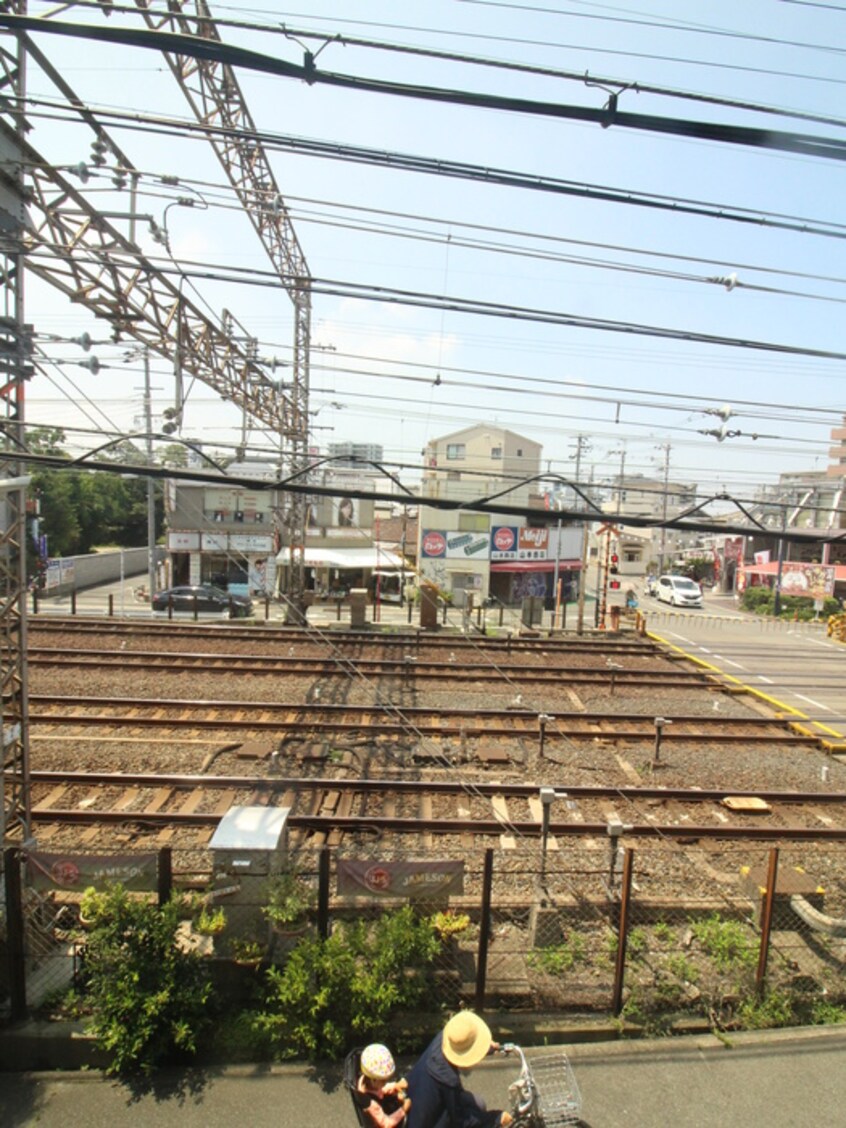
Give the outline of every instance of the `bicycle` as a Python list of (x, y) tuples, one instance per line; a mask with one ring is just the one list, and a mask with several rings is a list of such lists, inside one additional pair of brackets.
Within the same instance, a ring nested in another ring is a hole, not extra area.
[(561, 1051), (527, 1059), (521, 1047), (513, 1043), (504, 1043), (500, 1048), (500, 1053), (519, 1055), (521, 1066), (519, 1076), (508, 1088), (511, 1105), (512, 1128), (561, 1128), (580, 1124), (581, 1098), (576, 1080), (566, 1055)]

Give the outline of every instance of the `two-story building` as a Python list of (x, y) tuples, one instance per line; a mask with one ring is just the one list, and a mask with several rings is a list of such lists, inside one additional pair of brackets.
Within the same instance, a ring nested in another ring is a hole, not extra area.
[(569, 599), (577, 595), (581, 561), (582, 529), (551, 521), (542, 491), (535, 479), (541, 472), (541, 445), (509, 430), (490, 424), (476, 424), (431, 441), (425, 450), (422, 489), (423, 498), (439, 498), (467, 502), (500, 498), (504, 505), (538, 509), (538, 520), (459, 509), (442, 509), (423, 503), (419, 517), (418, 565), (421, 579), (434, 584), (447, 596), (462, 604), (470, 592), (477, 603), (489, 595), (506, 604), (517, 604), (528, 595), (553, 600), (560, 580), (562, 598)]
[[(389, 484), (380, 472), (354, 466), (347, 467), (334, 463), (329, 467), (313, 473), (309, 482), (322, 490), (308, 499), (304, 551), (304, 590), (317, 596), (342, 596), (354, 588), (365, 588), (385, 599), (399, 598), (407, 578), (414, 575), (410, 549), (416, 548), (416, 527), (413, 513), (403, 512), (396, 514), (391, 504), (366, 495), (384, 491)], [(283, 530), (281, 545), (276, 557), (278, 591), (284, 592), (289, 589), (290, 547)], [(324, 490), (346, 491), (357, 496), (321, 492)]]
[[(265, 595), (274, 591), (276, 538), (274, 526), (275, 492), (260, 488), (252, 489), (229, 484), (222, 478), (220, 484), (199, 484), (169, 479), (165, 491), (165, 514), (168, 528), (166, 542), (169, 585), (213, 583), (235, 594)], [(257, 482), (276, 478), (275, 467), (262, 463), (241, 463), (228, 468), (235, 477), (255, 477)]]

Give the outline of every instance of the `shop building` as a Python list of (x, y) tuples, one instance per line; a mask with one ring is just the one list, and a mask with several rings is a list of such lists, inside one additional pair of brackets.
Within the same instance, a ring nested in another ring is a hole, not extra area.
[(513, 606), (532, 594), (553, 602), (560, 584), (561, 599), (576, 599), (579, 585), (582, 536), (580, 527), (549, 525), (545, 497), (532, 480), (540, 474), (541, 445), (508, 430), (486, 424), (477, 424), (429, 442), (425, 454), (422, 490), (423, 498), (444, 498), (466, 502), (504, 495), (507, 505), (538, 509), (538, 522), (510, 516), (422, 506), (419, 517), (420, 534), (418, 556), (420, 579), (432, 583), (459, 606), (466, 601), (469, 593), (477, 603), (489, 596)]

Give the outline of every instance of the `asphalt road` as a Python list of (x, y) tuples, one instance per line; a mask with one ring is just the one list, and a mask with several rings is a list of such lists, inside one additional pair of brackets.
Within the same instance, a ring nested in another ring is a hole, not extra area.
[(706, 593), (702, 609), (675, 610), (648, 597), (640, 599), (650, 632), (766, 695), (798, 711), (819, 725), (835, 739), (846, 735), (846, 645), (828, 638), (824, 622), (812, 623), (777, 622), (737, 611), (733, 598)]
[[(806, 1030), (737, 1035), (722, 1041), (713, 1036), (566, 1046), (581, 1091), (583, 1128), (787, 1128), (807, 1128), (819, 1124), (843, 1124), (846, 1105), (846, 1029), (817, 1027)], [(0, 1123), (6, 1128), (62, 1128), (80, 1124), (88, 1128), (121, 1128), (125, 1125), (154, 1125), (158, 1128), (202, 1128), (246, 1124), (253, 1128), (355, 1128), (355, 1115), (336, 1069), (313, 1069), (290, 1066), (247, 1066), (158, 1074), (150, 1081), (128, 1086), (93, 1073), (0, 1074)], [(483, 1096), (491, 1108), (502, 1107), (515, 1070), (512, 1061), (490, 1060), (474, 1070), (465, 1085)], [(531, 1054), (558, 1054), (558, 1047), (549, 1047)], [(400, 1062), (405, 1073), (411, 1063)]]

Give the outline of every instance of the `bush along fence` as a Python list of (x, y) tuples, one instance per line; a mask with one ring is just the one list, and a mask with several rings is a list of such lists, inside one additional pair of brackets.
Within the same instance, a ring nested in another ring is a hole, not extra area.
[[(196, 1048), (205, 1023), (220, 1026), (214, 1015), (235, 1016), (267, 1057), (339, 1057), (354, 1041), (392, 1031), (396, 1043), (416, 1015), (470, 1006), (483, 1012), (602, 1018), (653, 1034), (693, 1023), (719, 1029), (846, 1021), (846, 850), (839, 841), (768, 846), (717, 842), (675, 849), (671, 843), (622, 848), (611, 838), (546, 850), (517, 846), (481, 852), (382, 855), (373, 844), (354, 854), (324, 846), (282, 858), (278, 873), (195, 875), (173, 868), (170, 850), (105, 859), (4, 852), (6, 912), (0, 938), (0, 1004), (10, 1020), (31, 1013), (75, 1013), (89, 1021), (121, 1070), (119, 1017), (133, 1009), (132, 992), (180, 999), (180, 1014), (157, 1014), (149, 1060)], [(122, 979), (128, 961), (139, 974)]]

